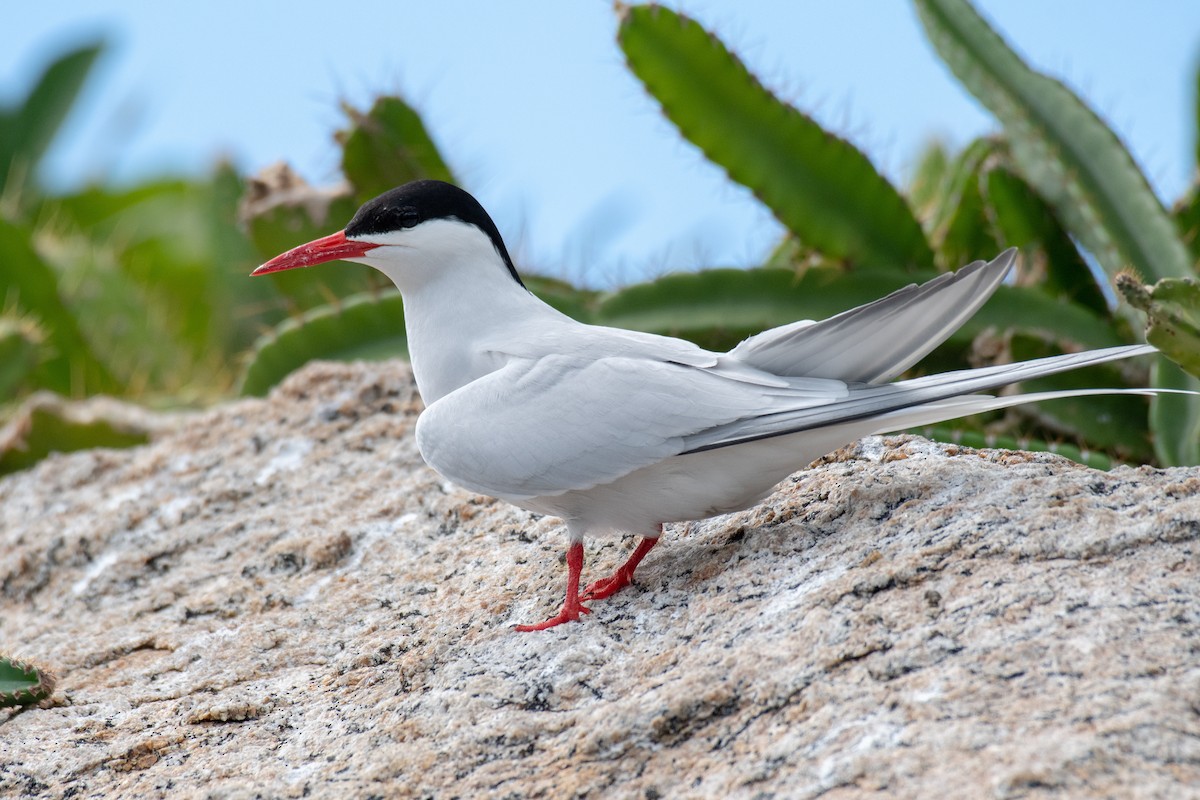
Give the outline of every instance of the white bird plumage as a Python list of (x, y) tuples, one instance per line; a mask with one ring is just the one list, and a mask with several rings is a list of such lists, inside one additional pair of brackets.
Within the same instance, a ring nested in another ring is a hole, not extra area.
[[(364, 205), (344, 231), (289, 251), (255, 270), (259, 274), (341, 258), (369, 265), (385, 273), (403, 293), (410, 360), (425, 407), (415, 432), (422, 457), (438, 472), (463, 487), (565, 520), (570, 537), (568, 594), (561, 613), (530, 630), (549, 627), (588, 612), (581, 600), (602, 598), (627, 585), (638, 562), (657, 540), (663, 523), (699, 519), (748, 507), (766, 496), (778, 482), (827, 452), (864, 436), (1044, 399), (1098, 392), (1091, 390), (997, 397), (978, 394), (1021, 380), (1156, 351), (1151, 346), (1127, 346), (890, 382), (942, 342), (976, 312), (1011, 271), (1014, 249), (819, 322), (801, 321), (753, 335), (725, 354), (670, 337), (582, 324), (543, 303), (522, 286), (495, 225), (469, 194), (442, 182), (421, 181), (398, 188)], [(579, 595), (583, 536), (630, 532), (646, 537), (629, 561), (609, 579), (597, 582)]]

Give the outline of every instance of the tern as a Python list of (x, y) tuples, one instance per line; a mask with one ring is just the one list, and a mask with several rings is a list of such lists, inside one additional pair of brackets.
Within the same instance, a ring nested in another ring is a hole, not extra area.
[[(517, 630), (543, 630), (591, 613), (585, 602), (605, 598), (630, 584), (637, 565), (658, 542), (664, 523), (702, 519), (751, 507), (769, 494), (778, 482), (823, 455), (860, 438), (1039, 400), (1096, 393), (1151, 392), (1139, 389), (1062, 391), (999, 397), (980, 394), (1016, 382), (1089, 365), (1157, 352), (1149, 345), (1123, 346), (894, 381), (955, 331), (988, 299), (1012, 268), (1014, 249), (821, 321), (799, 321), (751, 336), (724, 354), (675, 338), (581, 323), (548, 306), (525, 288), (494, 222), (470, 193), (448, 183), (423, 179), (389, 191), (363, 205), (343, 230), (294, 248), (255, 269), (253, 276), (343, 259), (382, 271), (401, 291), (412, 371), (425, 406), (416, 426), (416, 442), (426, 463), (457, 485), (564, 521), (569, 535), (567, 592), (561, 611), (540, 624), (516, 626)], [(634, 552), (612, 575), (580, 589), (585, 537), (623, 533), (642, 536)]]

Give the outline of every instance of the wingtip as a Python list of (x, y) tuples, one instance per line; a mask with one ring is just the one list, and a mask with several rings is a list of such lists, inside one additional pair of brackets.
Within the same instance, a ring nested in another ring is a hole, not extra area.
[(1017, 247), (1009, 247), (1000, 253), (991, 263), (995, 264), (999, 267), (1003, 267), (1006, 276), (1011, 269), (1015, 262), (1016, 257), (1019, 251)]
[(964, 277), (982, 272), (989, 274), (995, 273), (999, 275), (999, 280), (1003, 280), (1012, 268), (1019, 250), (1015, 247), (1010, 247), (1000, 253), (991, 260), (987, 261), (981, 259), (962, 266), (950, 274)]

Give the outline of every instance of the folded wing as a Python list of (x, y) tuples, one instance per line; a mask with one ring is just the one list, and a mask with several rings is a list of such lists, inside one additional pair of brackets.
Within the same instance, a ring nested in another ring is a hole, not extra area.
[(690, 438), (733, 423), (812, 405), (828, 405), (850, 396), (844, 382), (821, 379), (790, 379), (784, 386), (769, 386), (741, 373), (624, 356), (586, 359), (578, 356), (552, 355), (530, 360), (518, 360), (437, 400), (419, 417), (416, 440), (425, 460), (443, 475), (469, 489), (514, 501), (591, 488), (685, 451)]

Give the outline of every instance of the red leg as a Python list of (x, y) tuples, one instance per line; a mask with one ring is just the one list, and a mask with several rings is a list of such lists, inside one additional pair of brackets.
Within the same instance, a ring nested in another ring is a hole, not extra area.
[(621, 589), (631, 584), (634, 571), (640, 562), (658, 542), (658, 537), (647, 537), (643, 538), (626, 562), (613, 573), (610, 577), (593, 582), (585, 590), (583, 594), (583, 600), (593, 600), (607, 598)]
[(590, 613), (590, 609), (582, 605), (579, 593), (579, 586), (584, 557), (584, 551), (582, 542), (576, 542), (571, 544), (567, 552), (568, 580), (566, 595), (563, 607), (559, 614), (541, 623), (532, 625), (516, 625), (514, 629), (521, 632), (544, 630), (569, 621), (578, 621), (581, 614)]

